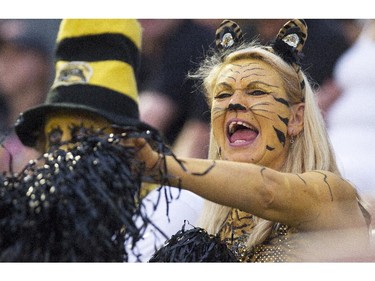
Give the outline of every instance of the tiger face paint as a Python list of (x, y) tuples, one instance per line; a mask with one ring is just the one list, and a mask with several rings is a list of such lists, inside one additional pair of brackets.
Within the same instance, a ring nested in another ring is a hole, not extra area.
[(47, 118), (44, 129), (45, 139), (45, 151), (48, 151), (52, 147), (59, 146), (65, 142), (73, 140), (81, 133), (85, 133), (79, 130), (85, 129), (93, 131), (103, 130), (104, 132), (109, 133), (111, 129), (110, 128), (110, 123), (104, 119), (99, 117), (92, 114), (88, 114), (81, 112), (74, 112), (76, 113), (68, 112), (55, 112), (57, 113), (50, 114)]
[(262, 61), (254, 59), (242, 59), (235, 62), (228, 64), (220, 71), (213, 94), (212, 109), (212, 119), (213, 133), (223, 159), (242, 162), (254, 163), (276, 169), (280, 169), (286, 158), (290, 143), (288, 134), (292, 129), (291, 118), (295, 120), (293, 107), (289, 103), (282, 78), (271, 66)]

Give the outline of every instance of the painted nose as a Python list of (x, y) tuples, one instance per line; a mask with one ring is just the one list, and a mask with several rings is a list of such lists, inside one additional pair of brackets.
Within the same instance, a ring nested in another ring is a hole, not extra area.
[(236, 91), (231, 97), (228, 108), (230, 110), (236, 110), (238, 111), (243, 110), (247, 110), (246, 103), (246, 98), (241, 91)]
[(232, 110), (235, 111), (233, 110), (237, 111), (244, 110), (248, 109), (244, 106), (238, 103), (233, 104), (234, 103), (229, 104), (228, 109), (228, 110)]

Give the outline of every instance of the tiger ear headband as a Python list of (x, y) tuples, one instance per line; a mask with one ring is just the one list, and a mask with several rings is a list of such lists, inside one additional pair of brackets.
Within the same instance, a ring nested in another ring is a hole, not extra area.
[[(275, 39), (271, 41), (269, 45), (264, 46), (265, 49), (281, 57), (286, 62), (294, 68), (299, 78), (302, 97), (302, 101), (304, 101), (305, 93), (305, 83), (301, 71), (300, 63), (303, 56), (302, 50), (307, 38), (307, 26), (304, 20), (300, 19), (295, 19), (289, 21), (282, 26)], [(224, 58), (228, 51), (242, 44), (244, 40), (242, 31), (238, 24), (230, 20), (224, 20), (219, 26), (216, 32), (216, 39), (215, 41), (217, 50), (223, 54), (222, 58)]]

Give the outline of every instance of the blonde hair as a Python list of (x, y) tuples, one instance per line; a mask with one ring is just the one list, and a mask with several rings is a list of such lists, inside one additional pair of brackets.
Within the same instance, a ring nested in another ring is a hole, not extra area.
[[(227, 64), (241, 59), (248, 58), (259, 59), (269, 64), (278, 71), (284, 82), (284, 86), (288, 95), (288, 99), (291, 104), (305, 102), (304, 121), (304, 129), (296, 138), (292, 146), (290, 146), (288, 156), (281, 171), (291, 173), (301, 173), (313, 170), (326, 170), (339, 174), (334, 155), (328, 136), (323, 118), (319, 108), (315, 100), (313, 89), (305, 74), (302, 72), (305, 85), (304, 97), (303, 98), (297, 73), (295, 69), (278, 56), (267, 50), (256, 42), (252, 42), (243, 45), (226, 56), (220, 57), (220, 54), (215, 54), (207, 57), (200, 67), (191, 77), (201, 79), (202, 83), (201, 85), (206, 96), (208, 104), (211, 108), (213, 90), (219, 74), (222, 68)], [(231, 208), (208, 201), (206, 201), (203, 213), (200, 220), (200, 225), (206, 229), (209, 233), (216, 234), (220, 229), (228, 216)], [(256, 225), (248, 240), (248, 246), (254, 246), (264, 241), (270, 233), (274, 222), (268, 221), (259, 217), (255, 217), (255, 221)], [(220, 159), (219, 151), (211, 130), (209, 156), (210, 159)]]

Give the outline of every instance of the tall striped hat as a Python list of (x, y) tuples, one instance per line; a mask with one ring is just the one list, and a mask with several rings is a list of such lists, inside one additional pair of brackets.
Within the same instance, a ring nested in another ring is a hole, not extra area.
[(65, 19), (61, 22), (56, 42), (56, 58), (55, 63), (56, 73), (55, 80), (47, 96), (45, 103), (21, 113), (15, 125), (16, 132), (23, 144), (34, 147), (39, 135), (42, 131), (46, 116), (50, 112), (62, 109), (70, 111), (79, 110), (87, 111), (106, 118), (110, 123), (122, 126), (132, 125), (148, 127), (139, 120), (138, 97), (136, 74), (140, 61), (141, 39), (141, 27), (138, 21), (133, 19)]

